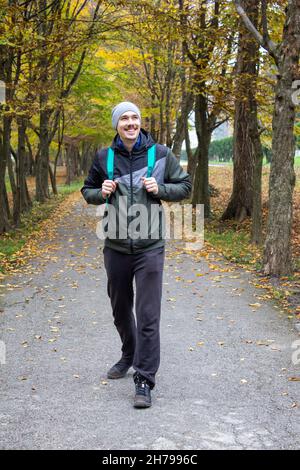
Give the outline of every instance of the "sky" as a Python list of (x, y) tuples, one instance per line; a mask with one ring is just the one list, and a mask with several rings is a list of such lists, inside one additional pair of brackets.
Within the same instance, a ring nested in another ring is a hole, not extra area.
[[(231, 127), (229, 123), (225, 123), (222, 125), (213, 133), (212, 140), (216, 140), (231, 136), (232, 135), (232, 131)], [(197, 141), (197, 137), (194, 124), (194, 116), (193, 114), (189, 120), (190, 127), (189, 133), (191, 145), (191, 148), (196, 148), (198, 143)], [(185, 142), (184, 142), (182, 146), (183, 151), (184, 150), (186, 149)]]

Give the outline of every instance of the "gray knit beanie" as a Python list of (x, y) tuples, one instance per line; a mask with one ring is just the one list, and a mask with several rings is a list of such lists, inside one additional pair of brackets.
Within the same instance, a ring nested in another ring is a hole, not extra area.
[(134, 103), (128, 102), (121, 102), (113, 108), (112, 113), (112, 125), (114, 129), (117, 129), (118, 122), (120, 118), (125, 112), (130, 111), (136, 113), (139, 117), (140, 121), (141, 119), (141, 114), (139, 109)]

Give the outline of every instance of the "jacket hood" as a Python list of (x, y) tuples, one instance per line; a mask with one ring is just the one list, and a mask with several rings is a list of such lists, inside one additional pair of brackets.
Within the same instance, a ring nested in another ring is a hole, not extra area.
[[(155, 144), (155, 142), (150, 133), (145, 130), (142, 127), (140, 131), (141, 140), (140, 144), (137, 148), (133, 148), (132, 153), (134, 155), (138, 155), (142, 153), (149, 148)], [(120, 153), (128, 156), (129, 154), (128, 150), (122, 145), (121, 146), (118, 142), (119, 133), (118, 135), (117, 133), (112, 143), (111, 148), (118, 151)]]

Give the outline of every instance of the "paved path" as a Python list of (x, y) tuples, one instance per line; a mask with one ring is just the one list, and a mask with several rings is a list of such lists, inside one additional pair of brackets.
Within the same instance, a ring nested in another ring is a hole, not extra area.
[(291, 346), (300, 338), (291, 321), (271, 303), (258, 299), (263, 292), (252, 285), (253, 275), (231, 267), (212, 255), (198, 258), (180, 251), (177, 244), (168, 244), (165, 268), (161, 331), (162, 357), (151, 410), (135, 410), (132, 405), (133, 393), (132, 368), (126, 378), (116, 381), (106, 381), (106, 371), (119, 357), (120, 342), (112, 321), (110, 307), (106, 293), (106, 279), (102, 255), (102, 244), (95, 235), (94, 208), (87, 208), (83, 201), (78, 201), (59, 225), (56, 238), (49, 244), (55, 248), (48, 251), (45, 242), (41, 243), (41, 254), (19, 273), (6, 279), (0, 299), (2, 304), (0, 340), (6, 344), (6, 364), (1, 364), (0, 447), (6, 449), (274, 449), (296, 449), (300, 443), (300, 401), (299, 382), (288, 379), (300, 376), (300, 364), (293, 364), (292, 354), (297, 352)]

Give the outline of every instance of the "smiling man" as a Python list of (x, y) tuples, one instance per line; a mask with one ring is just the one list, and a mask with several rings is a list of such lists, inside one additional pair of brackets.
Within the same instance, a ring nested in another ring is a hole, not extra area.
[[(118, 379), (124, 377), (132, 365), (135, 371), (134, 376), (135, 388), (134, 407), (139, 408), (151, 407), (151, 391), (155, 385), (155, 378), (160, 362), (160, 335), (159, 331), (165, 246), (165, 242), (160, 217), (158, 223), (153, 221), (152, 213), (153, 206), (157, 209), (161, 209), (161, 200), (170, 201), (179, 201), (189, 196), (191, 189), (190, 177), (180, 166), (176, 158), (166, 146), (155, 143), (150, 134), (141, 128), (141, 114), (139, 108), (131, 102), (121, 102), (112, 111), (112, 124), (117, 133), (110, 148), (97, 151), (94, 161), (81, 191), (87, 203), (99, 205), (109, 201), (108, 208), (111, 204), (118, 214), (116, 237), (106, 237), (103, 252), (108, 281), (107, 288), (111, 303), (115, 325), (122, 341), (122, 357), (107, 373), (108, 379)], [(147, 215), (147, 236), (129, 230), (135, 206), (142, 207)], [(126, 198), (127, 209), (126, 215), (119, 213), (122, 198)], [(135, 278), (136, 287), (135, 318), (133, 312), (134, 297), (133, 282)], [(125, 238), (117, 235), (124, 232), (124, 227), (120, 227), (122, 221), (126, 221)], [(155, 231), (158, 236), (152, 236)], [(112, 177), (108, 174), (112, 171)]]

